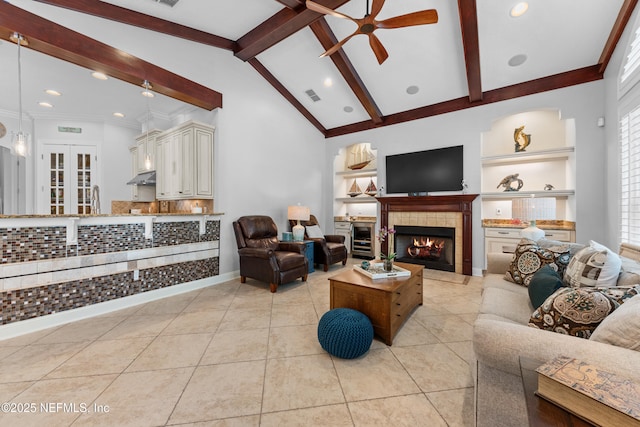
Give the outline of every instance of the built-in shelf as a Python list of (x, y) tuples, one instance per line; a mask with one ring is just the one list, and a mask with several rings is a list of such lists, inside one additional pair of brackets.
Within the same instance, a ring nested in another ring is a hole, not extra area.
[(365, 170), (355, 170), (341, 171), (336, 173), (336, 175), (345, 178), (351, 178), (370, 177), (374, 177), (378, 174), (376, 169), (367, 169)]
[(502, 155), (483, 157), (481, 160), (483, 165), (499, 165), (516, 164), (554, 160), (567, 160), (570, 154), (575, 151), (575, 147), (571, 146), (533, 152), (522, 152)]
[(575, 195), (575, 190), (551, 190), (549, 191), (520, 191), (498, 192), (491, 192), (481, 193), (482, 199), (485, 200), (497, 200), (530, 197), (553, 197), (560, 199)]
[(349, 197), (341, 198), (336, 198), (335, 200), (339, 202), (346, 203), (376, 203), (377, 199), (375, 197), (371, 196), (364, 195), (364, 196)]

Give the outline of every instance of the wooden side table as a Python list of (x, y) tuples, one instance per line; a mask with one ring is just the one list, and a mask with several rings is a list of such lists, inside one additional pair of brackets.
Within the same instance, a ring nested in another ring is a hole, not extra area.
[(387, 345), (392, 345), (393, 338), (405, 321), (416, 307), (423, 304), (423, 266), (403, 263), (394, 263), (411, 272), (411, 276), (386, 279), (373, 279), (351, 269), (342, 272), (329, 278), (330, 284), (330, 308), (350, 308), (361, 312), (368, 316), (373, 325), (374, 331)]
[(312, 273), (315, 271), (314, 264), (314, 241), (310, 240), (305, 240), (301, 242), (296, 242), (303, 244), (305, 247), (305, 257), (307, 258), (309, 266), (308, 267), (308, 273)]
[(525, 357), (520, 357), (520, 365), (530, 427), (594, 427), (594, 425), (584, 420), (549, 401), (546, 400), (536, 395), (538, 384), (538, 374), (535, 370), (544, 363), (543, 362)]

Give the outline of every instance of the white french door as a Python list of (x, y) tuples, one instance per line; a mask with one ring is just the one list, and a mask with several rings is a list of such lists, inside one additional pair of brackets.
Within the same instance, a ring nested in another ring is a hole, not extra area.
[(54, 214), (91, 214), (91, 194), (92, 186), (97, 180), (97, 151), (95, 146), (44, 144), (39, 161), (40, 180), (39, 185), (41, 192), (38, 202), (39, 212)]

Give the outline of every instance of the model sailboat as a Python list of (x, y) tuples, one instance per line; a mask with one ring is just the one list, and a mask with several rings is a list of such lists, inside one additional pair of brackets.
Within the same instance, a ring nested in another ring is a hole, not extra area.
[(369, 164), (375, 157), (373, 153), (368, 149), (368, 144), (362, 143), (353, 148), (351, 155), (348, 162), (347, 167), (352, 170), (358, 170), (363, 168)]
[(356, 180), (355, 178), (347, 194), (351, 197), (354, 197), (359, 195), (362, 194), (362, 191), (358, 185)]
[(375, 196), (377, 193), (377, 189), (374, 182), (373, 183), (373, 179), (371, 179), (369, 184), (365, 190), (365, 194), (369, 195), (370, 196)]

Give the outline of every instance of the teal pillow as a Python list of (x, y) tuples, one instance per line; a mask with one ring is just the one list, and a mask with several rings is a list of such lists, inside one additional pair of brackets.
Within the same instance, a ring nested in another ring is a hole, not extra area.
[(529, 297), (533, 307), (536, 309), (542, 305), (548, 297), (552, 295), (555, 291), (564, 286), (563, 281), (558, 272), (549, 265), (545, 265), (536, 272), (531, 279), (528, 288)]

